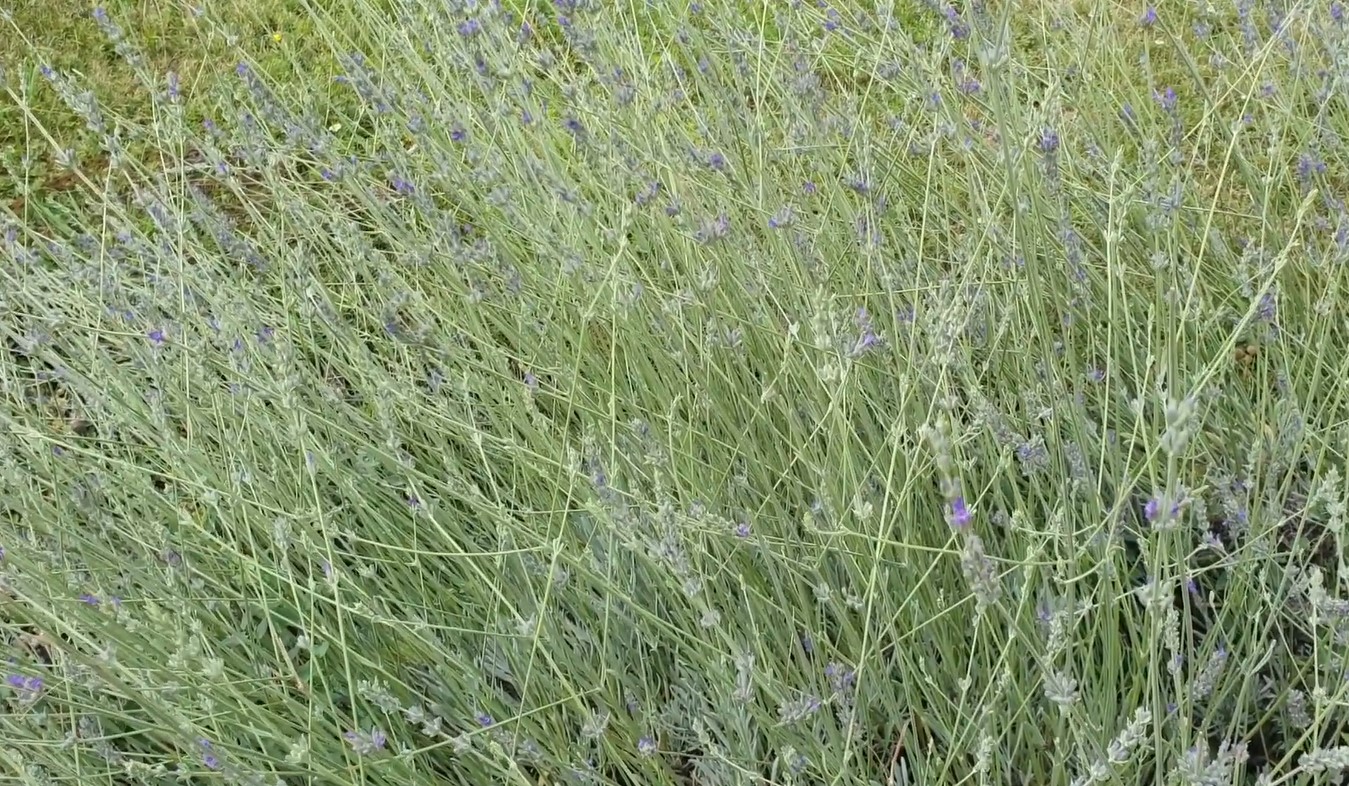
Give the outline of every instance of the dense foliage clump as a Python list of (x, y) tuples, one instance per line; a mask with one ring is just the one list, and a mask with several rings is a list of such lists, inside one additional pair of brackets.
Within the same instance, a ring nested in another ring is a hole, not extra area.
[(20, 54), (4, 56), (0, 225), (0, 644), (6, 652), (0, 772), (28, 783), (901, 784), (1308, 783), (1349, 769), (1349, 607), (1343, 553), (1349, 447), (1349, 234), (1345, 150), (1349, 22), (1340, 3), (1098, 5), (516, 2), (351, 2), (191, 8), (170, 22), (143, 9), (95, 9), (77, 48), (52, 49), (32, 8), (4, 16)]

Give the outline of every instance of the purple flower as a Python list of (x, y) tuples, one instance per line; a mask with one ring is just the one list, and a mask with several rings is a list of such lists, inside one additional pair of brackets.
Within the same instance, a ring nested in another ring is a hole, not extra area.
[(874, 332), (868, 312), (863, 306), (857, 310), (857, 323), (861, 334), (851, 350), (852, 357), (859, 357), (879, 347), (883, 343), (881, 337)]
[(1314, 174), (1324, 174), (1327, 170), (1327, 166), (1324, 162), (1313, 156), (1308, 154), (1302, 154), (1299, 158), (1297, 166), (1297, 172), (1298, 178), (1304, 181), (1309, 180)]
[(383, 749), (388, 741), (384, 732), (377, 728), (372, 728), (368, 733), (357, 730), (346, 732), (343, 736), (352, 747), (354, 752), (360, 756), (370, 755)]
[(637, 749), (640, 754), (644, 756), (650, 756), (656, 753), (657, 749), (657, 744), (653, 737), (645, 735), (638, 739), (637, 744)]
[(7, 677), (6, 682), (16, 693), (21, 703), (26, 704), (34, 703), (42, 692), (44, 685), (42, 678), (34, 676), (25, 677), (19, 674), (14, 674)]
[(747, 521), (741, 521), (736, 525), (734, 532), (735, 536), (742, 539), (748, 538), (751, 532), (750, 526)]
[(832, 690), (837, 695), (844, 695), (850, 692), (854, 686), (856, 674), (854, 670), (836, 662), (830, 662), (825, 669), (825, 675), (829, 682)]
[(727, 165), (727, 162), (723, 154), (719, 152), (714, 152), (708, 157), (707, 164), (713, 169), (719, 171), (724, 171)]
[(204, 765), (209, 769), (218, 771), (221, 767), (221, 763), (214, 750), (212, 742), (207, 739), (203, 738), (199, 740), (199, 745), (202, 750), (202, 757)]
[(475, 716), (475, 720), (484, 728), (492, 726), (495, 722), (492, 716), (485, 712), (481, 712)]
[(1144, 27), (1152, 27), (1157, 21), (1157, 14), (1155, 8), (1149, 5), (1139, 19), (1139, 24)]
[(1165, 112), (1172, 112), (1176, 109), (1177, 101), (1177, 95), (1173, 88), (1168, 87), (1164, 90), (1154, 95), (1156, 99)]
[(538, 390), (538, 380), (536, 375), (531, 371), (526, 371), (524, 375), (524, 383), (527, 389), (532, 393), (536, 393)]
[(945, 15), (950, 33), (952, 37), (957, 40), (963, 40), (969, 36), (970, 30), (961, 18), (958, 11), (952, 6), (948, 6), (945, 11)]
[(100, 604), (100, 600), (97, 596), (87, 593), (80, 595), (80, 600), (87, 605), (96, 607)]
[(1060, 138), (1055, 130), (1048, 128), (1044, 128), (1041, 134), (1039, 145), (1041, 151), (1046, 154), (1052, 154), (1056, 152), (1060, 145)]
[(1171, 501), (1169, 508), (1163, 508), (1164, 496), (1160, 492), (1151, 497), (1144, 507), (1144, 515), (1146, 520), (1151, 523), (1155, 523), (1159, 518), (1165, 515), (1168, 521), (1174, 520), (1180, 516), (1182, 507), (1182, 500)]
[(1264, 293), (1259, 302), (1256, 315), (1257, 319), (1264, 322), (1273, 322), (1277, 314), (1277, 296), (1275, 292), (1271, 290)]
[(458, 32), (461, 37), (471, 37), (480, 31), (481, 25), (479, 21), (475, 19), (467, 19), (458, 26)]
[(951, 503), (948, 518), (951, 527), (962, 528), (968, 526), (972, 519), (972, 515), (967, 507), (963, 496), (957, 496)]
[(166, 341), (166, 335), (164, 331), (158, 327), (148, 332), (147, 336), (151, 342), (157, 345), (163, 345)]

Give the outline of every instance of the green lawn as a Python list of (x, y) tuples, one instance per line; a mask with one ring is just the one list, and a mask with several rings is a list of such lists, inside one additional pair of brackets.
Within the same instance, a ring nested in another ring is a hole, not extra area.
[(111, 3), (99, 9), (21, 0), (3, 18), (0, 115), (0, 634), (7, 660), (0, 695), (0, 776), (28, 783), (865, 785), (1318, 783), (1349, 769), (1349, 635), (1343, 551), (1349, 445), (1346, 166), (1349, 24), (1339, 3), (990, 4), (545, 2)]

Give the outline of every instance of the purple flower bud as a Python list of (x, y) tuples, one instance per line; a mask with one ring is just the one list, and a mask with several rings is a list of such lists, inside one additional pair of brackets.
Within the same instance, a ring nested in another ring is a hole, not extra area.
[(1056, 131), (1046, 127), (1041, 134), (1039, 146), (1041, 151), (1046, 154), (1051, 154), (1056, 152), (1060, 145), (1060, 138)]
[(970, 29), (961, 18), (959, 12), (952, 6), (948, 6), (945, 11), (945, 15), (947, 22), (949, 31), (953, 39), (962, 40), (968, 37), (970, 33)]
[(162, 329), (156, 328), (148, 332), (147, 336), (151, 342), (157, 345), (163, 345), (166, 341), (166, 337), (165, 333)]
[(24, 675), (14, 674), (7, 677), (6, 682), (15, 692), (20, 702), (24, 704), (31, 704), (37, 701), (43, 689), (44, 685), (42, 678), (34, 676), (25, 677)]
[(968, 509), (962, 496), (957, 496), (951, 503), (948, 518), (950, 526), (957, 528), (963, 528), (969, 525), (972, 519), (972, 514)]
[(642, 736), (637, 742), (637, 749), (640, 754), (644, 756), (651, 756), (657, 752), (657, 744), (653, 737), (649, 736)]
[(203, 738), (198, 741), (202, 751), (203, 764), (209, 769), (214, 770), (219, 770), (221, 766), (218, 756), (215, 754), (212, 742), (207, 739)]
[(1139, 24), (1144, 27), (1152, 27), (1157, 21), (1157, 14), (1155, 8), (1149, 5), (1139, 19)]
[(361, 756), (370, 755), (383, 749), (388, 741), (384, 732), (377, 728), (373, 728), (368, 732), (363, 732), (358, 730), (346, 732), (343, 736), (352, 747), (354, 752)]
[(1174, 112), (1176, 108), (1178, 99), (1175, 90), (1168, 86), (1167, 88), (1154, 96), (1165, 112)]

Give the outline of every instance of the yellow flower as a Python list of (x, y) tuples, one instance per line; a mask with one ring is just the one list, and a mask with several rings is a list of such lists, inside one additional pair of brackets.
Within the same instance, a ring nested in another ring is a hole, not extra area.
[(271, 38), (274, 43), (279, 44), (283, 42), (283, 34), (280, 32), (272, 32)]

